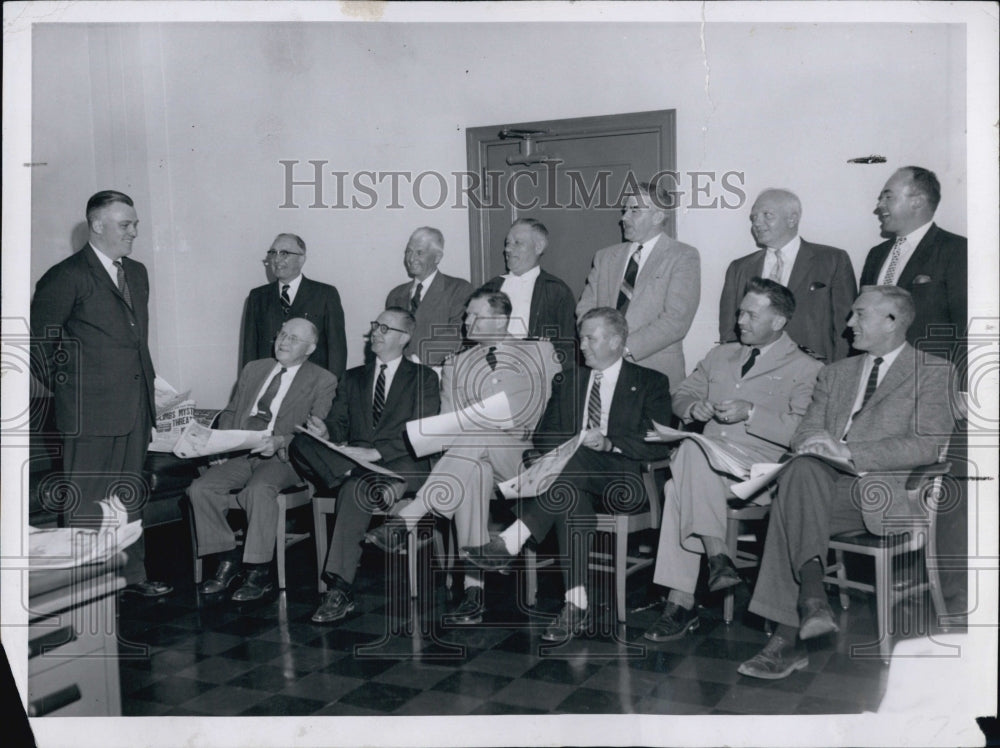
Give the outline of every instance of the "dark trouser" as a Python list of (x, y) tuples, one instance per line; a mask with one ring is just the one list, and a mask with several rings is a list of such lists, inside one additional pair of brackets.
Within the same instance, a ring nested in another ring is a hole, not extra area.
[[(116, 436), (64, 436), (63, 469), (71, 483), (70, 490), (75, 492), (75, 500), (66, 506), (60, 521), (67, 527), (96, 527), (100, 525), (102, 514), (98, 501), (117, 495), (120, 503), (128, 512), (129, 521), (139, 519), (149, 497), (150, 490), (142, 472), (151, 435), (151, 421), (147, 411), (139, 407), (135, 425), (129, 433)], [(128, 560), (123, 572), (128, 585), (146, 579), (144, 536), (140, 537), (137, 541), (126, 549)]]
[(818, 556), (825, 565), (831, 535), (865, 528), (863, 516), (859, 508), (851, 501), (851, 488), (856, 477), (842, 473), (819, 459), (799, 457), (778, 478), (778, 493), (772, 504), (766, 540), (759, 574), (749, 608), (753, 613), (780, 623), (798, 627), (799, 621), (797, 606), (800, 581), (799, 573), (803, 564)]
[[(336, 575), (349, 585), (353, 583), (362, 551), (361, 545), (373, 513), (400, 497), (405, 493), (418, 490), (429, 473), (429, 464), (425, 461), (414, 462), (408, 455), (386, 463), (384, 467), (395, 472), (407, 480), (405, 484), (366, 470), (314, 440), (300, 435), (292, 443), (289, 449), (289, 457), (298, 474), (318, 487), (329, 489), (339, 485), (335, 524), (328, 554), (324, 569), (327, 575)], [(351, 470), (352, 476), (343, 475), (347, 470)]]
[(959, 615), (966, 613), (969, 607), (967, 588), (968, 584), (968, 516), (969, 491), (968, 480), (969, 472), (968, 421), (963, 419), (957, 421), (951, 437), (947, 458), (952, 462), (950, 474), (955, 480), (958, 496), (955, 505), (938, 514), (936, 530), (938, 556), (943, 567), (939, 574), (948, 614)]
[(589, 557), (595, 527), (594, 518), (597, 509), (619, 513), (635, 513), (644, 506), (646, 498), (638, 462), (611, 452), (598, 452), (582, 446), (570, 460), (550, 489), (522, 509), (520, 518), (529, 529), (536, 542), (541, 542), (552, 528), (556, 529), (560, 556), (570, 562), (563, 573), (566, 590), (586, 585)]

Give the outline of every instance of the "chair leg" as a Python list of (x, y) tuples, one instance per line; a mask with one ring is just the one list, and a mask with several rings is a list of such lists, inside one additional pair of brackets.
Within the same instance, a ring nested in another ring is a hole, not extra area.
[[(928, 529), (924, 550), (924, 563), (931, 595), (932, 604), (935, 612), (935, 620), (939, 622), (949, 614), (945, 603), (941, 586), (940, 575), (938, 566), (939, 560), (936, 542), (935, 526), (932, 522)], [(943, 631), (948, 632), (948, 626), (942, 626)]]
[(410, 594), (411, 599), (418, 597), (417, 586), (417, 545), (416, 528), (407, 534), (407, 559)]
[(325, 519), (326, 513), (321, 506), (322, 499), (313, 498), (312, 508), (317, 565), (317, 588), (320, 593), (324, 593), (327, 589), (327, 585), (323, 580), (322, 575), (327, 555), (329, 542)]
[(189, 523), (189, 527), (191, 539), (193, 566), (194, 581), (196, 586), (203, 581), (203, 560), (198, 554), (197, 539), (193, 513), (188, 505)]
[(892, 563), (891, 556), (879, 554), (874, 557), (875, 565), (875, 590), (879, 653), (882, 660), (887, 663), (889, 662), (890, 650), (889, 618), (891, 614), (891, 606), (889, 602), (889, 597), (892, 593), (891, 580), (887, 577)]
[(286, 585), (285, 568), (285, 551), (286, 535), (285, 528), (287, 505), (286, 498), (280, 492), (276, 498), (278, 507), (276, 535), (276, 545), (275, 550), (277, 561), (277, 566), (278, 588), (283, 591)]
[(524, 548), (525, 565), (526, 595), (526, 603), (528, 607), (534, 607), (537, 600), (537, 553), (532, 549), (528, 548)]
[[(726, 532), (726, 544), (729, 557), (735, 563), (738, 553), (739, 520), (735, 519), (727, 519)], [(724, 594), (723, 611), (723, 619), (725, 624), (731, 624), (734, 619), (735, 596), (735, 592), (734, 588), (728, 588)]]
[(844, 555), (842, 550), (836, 550), (835, 555), (837, 567), (837, 575), (839, 591), (839, 598), (842, 609), (847, 610), (849, 606), (850, 600), (848, 593), (846, 568), (844, 564)]
[(626, 623), (626, 582), (628, 561), (627, 557), (628, 529), (627, 525), (628, 517), (624, 515), (616, 515), (615, 540), (615, 579), (617, 619), (619, 623)]

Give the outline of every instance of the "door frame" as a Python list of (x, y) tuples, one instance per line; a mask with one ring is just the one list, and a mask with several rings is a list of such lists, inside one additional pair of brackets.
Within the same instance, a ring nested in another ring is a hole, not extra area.
[[(479, 178), (480, 196), (488, 185), (486, 148), (507, 141), (499, 135), (504, 128), (535, 131), (550, 130), (533, 138), (536, 143), (552, 143), (581, 136), (639, 134), (653, 133), (658, 135), (660, 157), (655, 172), (676, 170), (676, 109), (639, 112), (466, 128), (468, 170)], [(470, 278), (475, 288), (486, 282), (487, 256), (491, 249), (487, 246), (486, 215), (488, 210), (499, 210), (485, 206), (490, 202), (484, 199), (481, 204), (471, 200), (469, 208), (470, 246)], [(665, 229), (667, 234), (676, 239), (676, 211), (670, 209)], [(510, 206), (511, 222), (517, 219), (517, 208)]]

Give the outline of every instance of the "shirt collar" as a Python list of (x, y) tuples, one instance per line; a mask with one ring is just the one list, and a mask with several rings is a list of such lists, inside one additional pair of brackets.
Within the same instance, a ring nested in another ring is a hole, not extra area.
[(118, 272), (114, 265), (114, 261), (100, 250), (88, 242), (89, 245), (93, 250), (98, 259), (108, 272)]
[(432, 283), (438, 273), (437, 268), (433, 272), (424, 279), (419, 281), (415, 278), (412, 279), (411, 288), (411, 297), (414, 292), (418, 283), (421, 285), (422, 293), (425, 293)]
[(783, 332), (777, 339), (766, 345), (761, 345), (745, 346), (748, 351), (755, 347), (759, 350), (759, 356), (762, 356), (779, 342), (788, 336)]
[(602, 379), (617, 379), (618, 376), (622, 367), (623, 358), (618, 358), (615, 362), (604, 369), (599, 371), (595, 369), (592, 373), (602, 373)]
[[(882, 371), (886, 371), (892, 364), (906, 345), (906, 340), (895, 349), (881, 356), (882, 360)], [(866, 353), (868, 367), (872, 365), (876, 357), (870, 353)]]
[(796, 254), (800, 247), (801, 242), (800, 237), (796, 234), (792, 239), (780, 248), (776, 248), (768, 247), (769, 250), (774, 251), (780, 251), (785, 259), (786, 258)]
[(644, 242), (632, 242), (632, 246), (630, 248), (630, 253), (634, 252), (637, 247), (641, 245), (643, 248), (643, 256), (648, 256), (648, 251), (652, 249), (656, 245), (663, 234), (661, 232)]
[(387, 375), (395, 373), (399, 366), (402, 360), (402, 354), (393, 359), (388, 361), (383, 361), (376, 356), (375, 361), (375, 370), (377, 372), (382, 364), (386, 365)]
[[(290, 295), (295, 296), (303, 278), (303, 274), (301, 273), (294, 279), (287, 282)], [(286, 283), (279, 280), (277, 281), (279, 293), (280, 295), (281, 287)]]
[(503, 277), (518, 283), (526, 284), (531, 283), (533, 284), (540, 275), (541, 269), (539, 265), (537, 265), (519, 276), (512, 273), (506, 273)]
[(904, 237), (911, 247), (915, 249), (928, 231), (933, 222), (934, 221), (929, 221), (911, 232)]

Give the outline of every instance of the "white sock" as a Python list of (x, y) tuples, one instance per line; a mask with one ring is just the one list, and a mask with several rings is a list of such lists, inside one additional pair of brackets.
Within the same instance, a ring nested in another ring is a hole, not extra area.
[(580, 585), (569, 589), (565, 594), (565, 601), (572, 604), (581, 609), (585, 610), (588, 606), (588, 599), (586, 589), (584, 586)]
[(474, 587), (483, 588), (484, 584), (482, 578), (481, 572), (467, 570), (465, 574), (464, 583), (464, 588), (467, 589)]
[(532, 533), (521, 519), (517, 519), (513, 524), (501, 532), (499, 536), (504, 543), (507, 550), (510, 555), (514, 556), (518, 554)]

